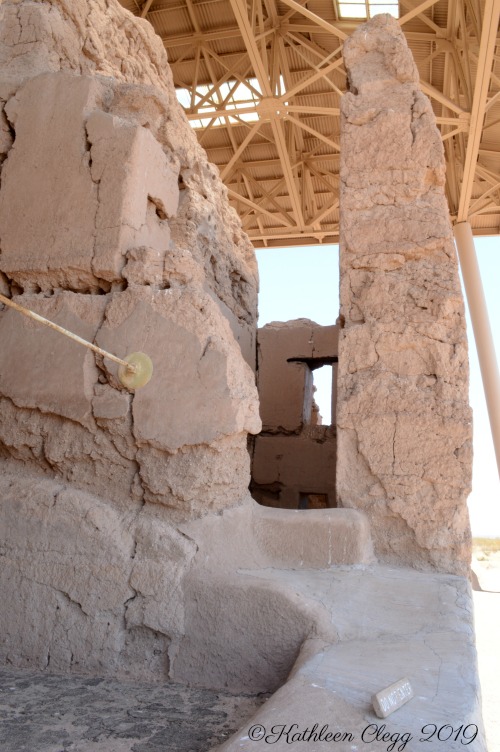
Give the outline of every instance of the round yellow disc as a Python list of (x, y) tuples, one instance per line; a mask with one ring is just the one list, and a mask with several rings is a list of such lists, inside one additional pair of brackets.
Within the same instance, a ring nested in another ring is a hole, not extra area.
[(146, 385), (151, 379), (153, 371), (153, 365), (149, 356), (141, 352), (136, 352), (125, 357), (124, 360), (132, 366), (134, 366), (134, 370), (129, 369), (123, 365), (119, 365), (118, 376), (120, 381), (127, 389), (136, 389)]

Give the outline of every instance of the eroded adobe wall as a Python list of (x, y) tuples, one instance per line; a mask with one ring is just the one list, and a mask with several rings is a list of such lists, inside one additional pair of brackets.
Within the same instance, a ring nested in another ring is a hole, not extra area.
[(247, 433), (260, 431), (256, 386), (252, 367), (257, 295), (255, 254), (228, 200), (216, 169), (208, 163), (176, 99), (164, 48), (147, 22), (135, 19), (112, 0), (6, 0), (0, 7), (0, 292), (121, 357), (136, 350), (148, 353), (155, 367), (151, 383), (134, 393), (121, 386), (113, 363), (4, 307), (0, 312), (0, 529), (6, 533), (0, 545), (2, 602), (10, 606), (1, 610), (2, 660), (19, 665), (118, 673), (152, 678), (168, 674), (170, 641), (183, 630), (183, 579), (197, 548), (177, 527), (179, 522), (249, 501)]
[(338, 425), (338, 494), (342, 505), (362, 509), (370, 518), (377, 553), (386, 560), (466, 574), (470, 559), (470, 534), (466, 502), (471, 480), (471, 413), (468, 403), (468, 361), (463, 302), (451, 227), (444, 191), (445, 167), (442, 145), (429, 100), (419, 91), (417, 70), (397, 21), (384, 14), (359, 27), (343, 46), (351, 91), (342, 100), (341, 209), (341, 312), (346, 321), (339, 344)]
[(258, 430), (258, 411), (253, 376), (243, 360), (233, 333), (251, 362), (256, 314), (256, 266), (253, 250), (226, 198), (225, 189), (197, 142), (177, 102), (163, 46), (147, 23), (135, 20), (114, 2), (54, 2), (7, 2), (2, 5), (0, 48), (3, 156), (0, 197), (0, 270), (3, 290), (28, 307), (121, 356), (136, 350), (148, 352), (155, 365), (150, 386), (132, 395), (121, 387), (111, 363), (8, 310), (1, 313), (0, 414), (0, 447), (5, 458), (63, 477), (106, 497), (163, 503), (183, 516), (230, 504), (244, 493), (247, 481), (246, 432)]

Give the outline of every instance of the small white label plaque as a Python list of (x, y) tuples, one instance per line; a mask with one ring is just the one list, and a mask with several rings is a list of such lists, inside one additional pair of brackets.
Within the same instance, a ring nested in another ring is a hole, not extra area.
[(413, 698), (414, 694), (410, 683), (408, 679), (404, 678), (375, 694), (372, 699), (374, 710), (378, 717), (385, 718)]

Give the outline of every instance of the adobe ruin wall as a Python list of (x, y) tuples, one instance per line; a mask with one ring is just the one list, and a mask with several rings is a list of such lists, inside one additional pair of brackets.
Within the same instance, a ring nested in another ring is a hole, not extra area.
[(360, 26), (343, 45), (350, 90), (341, 101), (341, 314), (345, 322), (339, 344), (337, 437), (338, 447), (337, 486), (340, 505), (360, 509), (369, 516), (377, 555), (387, 561), (467, 575), (470, 567), (470, 531), (466, 501), (470, 490), (472, 449), (471, 412), (468, 402), (468, 358), (464, 308), (451, 225), (444, 191), (445, 167), (442, 143), (430, 102), (420, 91), (418, 71), (399, 25), (390, 15), (381, 15)]
[(249, 363), (253, 362), (257, 297), (257, 270), (254, 252), (227, 200), (225, 188), (200, 147), (177, 101), (164, 47), (147, 22), (134, 19), (115, 2), (6, 2), (1, 7), (0, 96), (3, 129), (0, 204), (0, 277), (3, 291), (24, 305), (121, 357), (138, 350), (146, 352), (155, 363), (151, 387), (132, 395), (120, 386), (113, 364), (8, 310), (1, 313), (2, 358), (0, 365), (0, 447), (4, 458), (67, 480), (109, 498), (162, 503), (183, 516), (230, 504), (247, 492), (246, 432), (259, 429), (258, 407), (252, 372), (242, 361), (238, 340)]
[(6, 307), (0, 311), (0, 465), (1, 589), (10, 606), (0, 612), (1, 662), (62, 670), (85, 670), (157, 678), (168, 675), (171, 639), (183, 632), (184, 599), (182, 581), (198, 546), (176, 527), (182, 521), (250, 501), (247, 434), (258, 432), (261, 425), (253, 370), (258, 278), (254, 251), (229, 203), (216, 168), (210, 165), (177, 101), (164, 46), (147, 22), (134, 18), (114, 0), (6, 0), (0, 7), (0, 292), (122, 358), (134, 351), (147, 352), (155, 365), (151, 382), (133, 393), (119, 383), (116, 365)]

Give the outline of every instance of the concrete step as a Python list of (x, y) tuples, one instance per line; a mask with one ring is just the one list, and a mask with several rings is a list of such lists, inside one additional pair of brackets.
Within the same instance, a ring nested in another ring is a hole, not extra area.
[[(271, 748), (279, 752), (291, 749), (318, 752), (334, 748), (343, 752), (393, 752), (452, 751), (466, 748), (472, 752), (486, 752), (486, 747), (481, 717), (480, 696), (474, 640), (471, 591), (467, 580), (460, 577), (375, 566), (366, 569), (340, 567), (324, 571), (292, 572), (278, 571), (254, 572), (255, 577), (273, 583), (277, 592), (292, 584), (300, 598), (320, 604), (328, 611), (337, 635), (337, 641), (307, 640), (288, 679), (241, 729), (234, 737), (217, 749), (221, 752), (259, 752)], [(374, 715), (372, 695), (404, 677), (411, 682), (414, 698), (383, 720)]]

